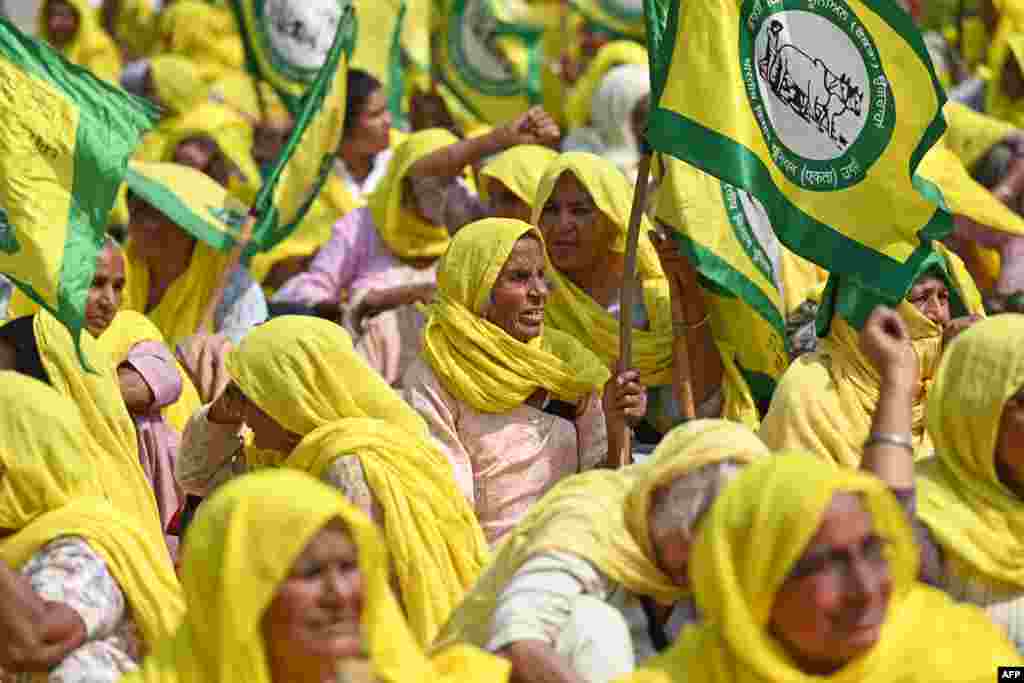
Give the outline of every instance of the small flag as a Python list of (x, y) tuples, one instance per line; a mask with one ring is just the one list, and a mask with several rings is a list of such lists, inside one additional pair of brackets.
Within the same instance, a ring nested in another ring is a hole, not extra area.
[(140, 136), (153, 125), (159, 113), (152, 106), (94, 77), (89, 71), (69, 63), (48, 47), (24, 35), (10, 21), (0, 18), (0, 237), (0, 270), (28, 296), (67, 327), (77, 346), (84, 324), (86, 301), (106, 232), (108, 216)]
[(919, 162), (946, 129), (941, 109), (945, 100), (918, 30), (910, 17), (891, 0), (712, 0), (701, 2), (647, 0), (653, 107), (647, 135), (651, 145), (757, 197), (762, 202), (781, 241), (793, 251), (827, 269), (844, 274), (892, 301), (903, 294), (919, 263), (930, 253), (928, 243), (951, 232), (951, 217), (916, 191), (912, 179)]

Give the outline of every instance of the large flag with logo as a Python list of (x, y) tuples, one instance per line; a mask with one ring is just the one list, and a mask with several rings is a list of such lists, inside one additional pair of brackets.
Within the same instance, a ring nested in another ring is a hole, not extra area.
[(10, 278), (27, 296), (54, 315), (68, 328), (77, 343), (83, 328), (86, 300), (106, 231), (108, 216), (139, 138), (155, 121), (159, 113), (148, 104), (94, 77), (86, 70), (70, 64), (48, 47), (22, 34), (13, 24), (0, 17), (0, 177), (0, 272)]
[(324, 185), (342, 136), (345, 109), (347, 56), (353, 48), (356, 32), (355, 13), (352, 0), (231, 0), (240, 24), (247, 55), (247, 67), (254, 76), (268, 82), (282, 98), (294, 118), (294, 129), (279, 158), (268, 173), (251, 209), (258, 221), (245, 254), (268, 251), (293, 233)]
[(543, 55), (541, 48), (541, 38), (545, 29), (558, 22), (558, 15), (549, 11), (545, 3), (532, 8), (522, 0), (441, 0), (444, 22), (438, 45), (439, 62), (436, 66), (436, 75), (458, 100), (460, 105), (481, 123), (496, 124), (510, 120), (541, 100)]
[(916, 191), (912, 179), (920, 161), (946, 129), (941, 110), (944, 98), (919, 32), (908, 15), (891, 0), (647, 0), (648, 37), (652, 71), (652, 108), (648, 136), (651, 145), (756, 196), (762, 202), (781, 241), (792, 250), (826, 269), (846, 275), (892, 300), (901, 297), (918, 263), (928, 254), (928, 242), (952, 230), (951, 217)]
[(712, 332), (724, 356), (735, 362), (755, 401), (762, 406), (770, 401), (776, 382), (789, 365), (783, 294), (783, 252), (763, 206), (749, 194), (676, 159), (662, 156), (663, 178), (660, 186), (656, 217), (660, 224), (672, 229), (675, 239), (697, 270), (709, 304)]

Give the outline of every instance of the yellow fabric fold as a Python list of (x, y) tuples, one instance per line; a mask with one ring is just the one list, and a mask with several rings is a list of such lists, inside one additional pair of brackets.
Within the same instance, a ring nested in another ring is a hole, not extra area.
[(367, 205), (371, 211), (380, 236), (391, 251), (401, 259), (439, 258), (448, 247), (449, 233), (445, 226), (432, 224), (419, 217), (414, 211), (404, 208), (403, 201), (406, 195), (405, 181), (409, 170), (415, 162), (437, 150), (458, 142), (457, 138), (448, 131), (441, 129), (429, 129), (412, 134), (396, 147), (388, 167), (388, 171), (375, 190), (367, 199)]
[(334, 421), (308, 434), (282, 465), (305, 471), (318, 478), (341, 455), (357, 455), (375, 501), (383, 511), (382, 528), (401, 592), (401, 601), (411, 629), (420, 645), (429, 644), (452, 612), (475, 582), (489, 558), (487, 542), (472, 509), (456, 485), (450, 464), (442, 453), (427, 441), (379, 419), (351, 418)]
[(88, 458), (82, 458), (81, 436), (91, 429), (72, 402), (36, 380), (9, 372), (0, 372), (0, 464), (4, 468), (0, 485), (0, 527), (16, 532), (0, 541), (0, 562), (19, 570), (41, 547), (63, 536), (80, 537), (105, 563), (121, 589), (146, 646), (151, 648), (171, 636), (184, 615), (184, 601), (163, 538), (146, 533), (139, 524), (105, 499), (101, 476)]
[(524, 344), (484, 318), (495, 282), (518, 240), (529, 233), (544, 244), (538, 229), (520, 221), (505, 219), (486, 219), (462, 228), (456, 235), (442, 261), (438, 273), (438, 290), (423, 333), (423, 357), (447, 389), (457, 398), (483, 412), (496, 413), (506, 412), (520, 405), (538, 389), (545, 389), (562, 400), (577, 403), (602, 387), (610, 375), (607, 367), (580, 342), (566, 334), (545, 326), (541, 335)]
[(965, 105), (954, 101), (948, 101), (942, 109), (947, 122), (946, 140), (949, 147), (960, 159), (964, 166), (969, 169), (994, 146), (1016, 132), (1016, 126), (976, 111)]
[(1008, 400), (1024, 387), (1024, 315), (1005, 314), (980, 322), (959, 336), (947, 351), (936, 375), (927, 406), (928, 427), (936, 447), (936, 457), (925, 464), (918, 473), (918, 515), (931, 530), (944, 551), (972, 569), (977, 576), (1024, 588), (1024, 509), (1018, 496), (1004, 485), (997, 474), (995, 459), (1002, 414)]
[[(633, 331), (633, 367), (640, 371), (642, 382), (649, 386), (667, 385), (672, 382), (672, 347), (671, 308), (667, 293), (668, 289), (657, 253), (647, 234), (652, 228), (646, 216), (641, 225), (637, 256), (637, 276), (642, 285), (649, 323), (648, 329)], [(614, 165), (595, 155), (582, 152), (570, 152), (562, 155), (546, 169), (537, 194), (532, 222), (538, 226), (541, 213), (560, 177), (565, 173), (572, 173), (589, 192), (598, 210), (608, 218), (615, 233), (609, 236), (609, 250), (617, 254), (625, 251), (632, 191), (626, 179)], [(614, 367), (619, 355), (619, 321), (567, 278), (553, 270), (554, 285), (546, 309), (546, 322), (553, 328), (571, 335), (593, 351), (608, 368)]]
[(562, 480), (528, 511), (527, 515), (501, 542), (491, 565), (440, 634), (434, 646), (440, 648), (459, 641), (482, 646), (490, 639), (493, 615), (501, 590), (531, 556), (552, 551), (573, 553), (594, 565), (598, 570), (633, 593), (650, 597), (668, 606), (690, 594), (686, 588), (677, 585), (658, 567), (647, 525), (655, 490), (708, 464), (732, 459), (745, 464), (768, 454), (766, 447), (747, 427), (723, 420), (696, 420), (673, 430), (664, 438), (648, 461), (616, 471), (592, 471)]
[[(61, 0), (74, 9), (78, 16), (79, 26), (77, 32), (67, 44), (59, 48), (54, 46), (55, 50), (71, 62), (87, 69), (99, 78), (113, 84), (119, 84), (122, 67), (122, 61), (118, 47), (100, 24), (96, 12), (87, 0)], [(52, 45), (47, 22), (47, 12), (49, 0), (40, 3), (37, 18), (37, 35)]]
[(991, 74), (986, 86), (986, 98), (985, 113), (1018, 128), (1024, 126), (1024, 110), (1021, 106), (1022, 101), (1012, 99), (1004, 90), (1002, 85), (1003, 73), (1008, 60), (1014, 60), (1020, 69), (1024, 70), (1024, 32), (1024, 26), (1012, 26), (1009, 22), (1001, 21), (989, 53), (989, 61)]
[(39, 354), (51, 386), (76, 404), (88, 430), (83, 436), (88, 448), (99, 448), (94, 461), (102, 485), (110, 501), (124, 513), (134, 516), (145, 531), (162, 540), (163, 529), (159, 517), (154, 494), (141, 467), (134, 424), (123, 401), (112, 360), (97, 345), (90, 335), (82, 335), (80, 342), (81, 352), (92, 371), (83, 370), (74, 342), (66, 327), (44, 310), (33, 318), (33, 329)]
[(363, 587), (361, 624), (371, 669), (380, 683), (415, 683), (433, 681), (501, 682), (507, 680), (508, 663), (479, 651), (463, 648), (439, 658), (435, 665), (425, 657), (409, 630), (389, 586), (388, 552), (372, 522), (334, 491), (300, 471), (270, 470), (246, 475), (227, 483), (205, 502), (189, 530), (183, 549), (182, 572), (185, 597), (191, 609), (174, 638), (161, 643), (138, 671), (123, 678), (121, 683), (224, 683), (243, 680), (247, 683), (272, 683), (261, 621), (277, 590), (310, 540), (328, 523), (340, 519), (357, 546)]
[[(856, 472), (839, 472), (805, 453), (783, 453), (751, 465), (727, 486), (700, 527), (690, 560), (690, 573), (703, 623), (687, 627), (671, 649), (643, 664), (642, 669), (626, 680), (631, 683), (708, 682), (810, 683), (817, 680), (850, 683), (872, 681), (989, 681), (996, 666), (1022, 662), (1010, 643), (980, 609), (956, 604), (941, 592), (916, 582), (918, 551), (902, 508), (879, 480)], [(770, 614), (777, 592), (813, 537), (835, 493), (860, 493), (878, 534), (889, 542), (887, 553), (892, 589), (879, 640), (873, 648), (830, 676), (813, 676), (799, 670), (769, 629)]]
[(200, 68), (204, 81), (212, 82), (218, 78), (244, 70), (245, 54), (240, 33), (232, 11), (225, 7), (216, 7), (201, 0), (178, 0), (161, 12), (156, 23), (155, 52), (177, 54), (191, 58)]
[[(479, 173), (480, 178), (490, 178), (499, 182), (532, 208), (537, 197), (537, 191), (545, 170), (558, 156), (556, 152), (548, 148), (537, 145), (518, 145), (498, 154), (486, 163)], [(487, 196), (486, 183), (481, 188), (481, 196)]]
[(617, 40), (604, 45), (589, 63), (582, 75), (570, 90), (566, 98), (565, 109), (566, 124), (569, 130), (585, 126), (590, 122), (592, 99), (606, 74), (616, 66), (627, 64), (648, 65), (648, 50), (639, 43), (628, 40)]
[[(153, 341), (167, 345), (164, 337), (149, 318), (137, 312), (131, 311), (120, 311), (109, 326), (98, 339), (98, 346), (109, 354), (116, 367), (123, 363), (134, 346), (145, 341)], [(161, 410), (162, 415), (179, 434), (183, 433), (188, 421), (202, 406), (202, 401), (186, 370), (175, 360), (176, 366), (182, 382), (182, 392), (177, 401)]]
[(149, 63), (149, 76), (152, 81), (156, 96), (169, 115), (179, 115), (187, 113), (205, 100), (207, 96), (207, 87), (202, 81), (199, 70), (191, 59), (173, 54), (155, 56)]

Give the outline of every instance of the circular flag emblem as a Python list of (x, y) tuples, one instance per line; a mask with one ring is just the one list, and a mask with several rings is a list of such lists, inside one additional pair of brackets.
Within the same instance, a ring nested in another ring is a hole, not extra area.
[(895, 101), (872, 38), (851, 9), (841, 0), (747, 0), (742, 7), (740, 26), (740, 59), (745, 91), (775, 166), (794, 184), (811, 191), (834, 191), (857, 185), (882, 154), (892, 138), (895, 121)]
[(274, 69), (290, 80), (306, 82), (312, 81), (326, 60), (336, 34), (352, 4), (352, 0), (256, 0), (255, 5), (258, 32)]
[(504, 35), (536, 42), (537, 33), (526, 29), (518, 30), (504, 26), (495, 15), (490, 0), (456, 0), (449, 18), (448, 47), (451, 62), (463, 79), (474, 89), (486, 95), (497, 97), (512, 97), (524, 94), (526, 85), (499, 45), (497, 40)]

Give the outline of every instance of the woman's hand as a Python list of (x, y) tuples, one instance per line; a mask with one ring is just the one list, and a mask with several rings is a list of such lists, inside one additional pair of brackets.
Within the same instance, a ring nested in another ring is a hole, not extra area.
[(943, 329), (943, 347), (944, 349), (961, 333), (977, 322), (983, 319), (978, 315), (969, 315), (953, 319), (947, 323)]
[(878, 306), (871, 313), (860, 334), (860, 348), (878, 370), (884, 384), (898, 383), (903, 386), (912, 387), (917, 385), (920, 370), (917, 356), (912, 346), (909, 332), (904, 321), (896, 311), (884, 306)]
[(662, 269), (670, 283), (676, 283), (682, 285), (696, 281), (696, 270), (689, 258), (682, 253), (677, 242), (669, 233), (669, 229), (659, 224), (658, 230), (649, 231), (648, 236), (657, 252)]
[(227, 425), (242, 425), (245, 421), (245, 401), (244, 397), (234, 384), (230, 383), (212, 404), (207, 413), (207, 418), (210, 422)]
[(559, 128), (553, 117), (542, 108), (538, 106), (530, 109), (512, 121), (506, 124), (496, 132), (500, 135), (503, 149), (519, 145), (532, 144), (546, 146), (552, 146), (558, 143), (561, 133)]
[(636, 423), (646, 415), (647, 409), (647, 401), (646, 388), (639, 380), (639, 371), (630, 369), (619, 373), (610, 378), (604, 388), (602, 403), (609, 432), (613, 429), (620, 429), (628, 425)]
[(177, 347), (176, 354), (179, 361), (188, 373), (203, 402), (209, 403), (222, 394), (230, 379), (226, 367), (226, 357), (233, 347), (232, 343), (226, 336), (219, 334), (195, 334)]

